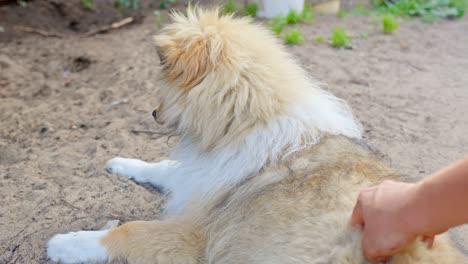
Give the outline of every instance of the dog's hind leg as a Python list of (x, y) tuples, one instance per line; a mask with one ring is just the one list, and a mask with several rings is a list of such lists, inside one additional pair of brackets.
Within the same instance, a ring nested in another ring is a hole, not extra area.
[(110, 173), (116, 174), (128, 177), (133, 179), (138, 183), (148, 183), (154, 186), (161, 187), (167, 190), (167, 186), (166, 182), (170, 181), (171, 172), (179, 166), (179, 162), (172, 160), (164, 160), (160, 162), (156, 163), (148, 163), (141, 160), (135, 159), (130, 159), (117, 157), (108, 161), (106, 165), (106, 170)]
[(171, 263), (184, 264), (197, 264), (201, 262), (206, 243), (204, 233), (192, 225), (187, 223), (177, 222), (167, 222), (155, 221), (149, 222), (137, 221), (135, 222), (130, 222), (114, 229), (102, 231), (82, 231), (56, 235), (47, 243), (47, 254), (50, 259), (55, 262), (68, 263), (105, 263), (110, 262), (115, 263), (143, 264), (150, 263), (167, 264)]

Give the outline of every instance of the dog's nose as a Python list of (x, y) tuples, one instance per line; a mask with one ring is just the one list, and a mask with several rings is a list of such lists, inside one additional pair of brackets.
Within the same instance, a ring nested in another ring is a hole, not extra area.
[(156, 121), (157, 119), (157, 112), (155, 109), (152, 113), (152, 117), (153, 116)]

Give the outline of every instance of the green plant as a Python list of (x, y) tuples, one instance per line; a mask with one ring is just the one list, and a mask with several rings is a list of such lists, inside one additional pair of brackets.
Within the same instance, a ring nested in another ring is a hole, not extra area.
[(287, 24), (295, 24), (301, 22), (310, 23), (315, 17), (311, 7), (307, 6), (304, 6), (303, 12), (299, 13), (293, 10), (290, 11), (285, 18)]
[(287, 15), (285, 19), (287, 24), (294, 24), (299, 22), (301, 18), (300, 14), (296, 12), (293, 10), (291, 10)]
[(312, 22), (315, 18), (315, 15), (313, 11), (312, 7), (307, 4), (307, 0), (306, 3), (302, 12), (301, 15), (300, 21), (307, 23), (308, 23)]
[(234, 13), (238, 12), (239, 10), (239, 6), (238, 8), (237, 4), (235, 0), (228, 0), (228, 1), (224, 3), (223, 7), (223, 11), (225, 14)]
[[(356, 15), (385, 15), (390, 14), (394, 16), (407, 17), (420, 17), (423, 22), (430, 23), (439, 19), (459, 18), (463, 16), (468, 7), (468, 0), (373, 0), (371, 9), (366, 8), (365, 4), (359, 4), (348, 13)], [(339, 17), (343, 15), (339, 13)]]
[(384, 33), (389, 34), (393, 33), (396, 29), (398, 29), (400, 24), (392, 15), (388, 14), (382, 17), (382, 28)]
[[(278, 16), (273, 19), (269, 21), (269, 27), (276, 35), (280, 35), (287, 26), (301, 22), (310, 23), (315, 17), (311, 7), (306, 4), (303, 10), (300, 14), (292, 9), (286, 16)], [(299, 29), (295, 29), (287, 32), (283, 37), (288, 44), (297, 44), (302, 43), (304, 38), (302, 33)]]
[(315, 42), (318, 44), (320, 44), (324, 42), (324, 37), (323, 36), (319, 36), (315, 38)]
[(118, 7), (123, 6), (128, 8), (130, 7), (136, 10), (139, 8), (139, 0), (115, 0), (115, 5)]
[(352, 48), (350, 38), (344, 29), (339, 27), (335, 27), (337, 28), (334, 28), (332, 35), (331, 45), (336, 48), (342, 48), (340, 47), (347, 48)]
[(290, 45), (294, 45), (303, 43), (304, 39), (304, 38), (303, 34), (301, 30), (296, 28), (291, 30), (286, 33), (285, 32), (284, 38), (285, 42)]
[(425, 23), (432, 23), (436, 21), (437, 20), (435, 16), (429, 13), (426, 14), (421, 17), (421, 21)]
[(245, 9), (245, 14), (249, 16), (255, 17), (257, 13), (258, 9), (258, 8), (257, 4), (253, 3), (254, 4), (248, 4)]
[(468, 0), (392, 0), (374, 0), (373, 5), (377, 12), (399, 16), (418, 16), (423, 18), (423, 20), (432, 21), (438, 18), (455, 18), (462, 17), (468, 7)]
[(337, 15), (339, 16), (337, 17), (345, 17), (349, 15), (349, 12), (346, 11), (342, 9), (340, 9)]
[(94, 3), (92, 1), (88, 0), (80, 0), (81, 3), (84, 9), (89, 10), (93, 9), (94, 5)]
[(359, 3), (355, 8), (350, 11), (351, 14), (356, 15), (362, 15), (367, 16), (372, 14), (374, 12), (371, 10), (367, 9), (364, 3)]
[(281, 16), (277, 16), (269, 22), (269, 28), (277, 35), (279, 35), (287, 25), (287, 21), (286, 21), (285, 17)]
[(163, 0), (162, 2), (161, 0), (160, 7), (162, 9), (167, 9), (169, 8), (169, 4), (176, 4), (177, 1), (175, 0)]

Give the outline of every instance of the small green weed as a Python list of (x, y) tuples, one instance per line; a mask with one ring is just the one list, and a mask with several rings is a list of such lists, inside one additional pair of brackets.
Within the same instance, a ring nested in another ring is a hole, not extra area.
[(123, 6), (129, 8), (131, 7), (132, 8), (135, 10), (139, 9), (139, 0), (115, 0), (115, 5), (118, 7)]
[(387, 34), (391, 34), (396, 30), (399, 28), (400, 24), (392, 15), (388, 14), (382, 17), (382, 27), (383, 32)]
[(310, 23), (315, 19), (315, 15), (311, 6), (310, 6), (306, 3), (303, 10), (301, 14), (301, 18), (300, 21), (306, 23)]
[(350, 13), (342, 9), (340, 9), (337, 15), (337, 16), (342, 18), (348, 16), (349, 14)]
[(161, 0), (160, 7), (162, 9), (167, 9), (169, 8), (169, 4), (176, 4), (177, 1), (175, 0), (163, 0), (162, 2)]
[(92, 1), (88, 0), (80, 0), (80, 2), (82, 5), (84, 9), (88, 10), (92, 10), (94, 7), (94, 3)]
[(361, 15), (368, 16), (373, 14), (373, 10), (371, 10), (367, 9), (364, 3), (359, 3), (356, 7), (349, 12), (350, 13), (354, 15)]
[(312, 22), (315, 16), (311, 7), (306, 3), (303, 10), (300, 14), (292, 9), (286, 16), (278, 16), (273, 19), (269, 23), (269, 28), (277, 35), (282, 37), (286, 43), (291, 45), (296, 44), (300, 44), (304, 41), (304, 37), (302, 31), (297, 28), (290, 30), (283, 35), (281, 34), (288, 25), (296, 24), (301, 22), (308, 23)]
[(253, 3), (254, 4), (248, 4), (245, 9), (245, 14), (249, 16), (255, 17), (257, 13), (258, 9), (258, 8), (257, 4)]
[(421, 21), (425, 23), (433, 23), (438, 19), (435, 16), (429, 13), (426, 14), (421, 17)]
[(224, 3), (223, 8), (223, 12), (226, 14), (239, 12), (239, 8), (235, 0), (228, 0), (228, 1)]
[(286, 19), (286, 23), (289, 24), (295, 24), (299, 22), (300, 22), (301, 18), (300, 14), (292, 10), (287, 14)]
[(269, 22), (269, 28), (277, 35), (281, 34), (281, 33), (286, 26), (294, 24), (301, 22), (309, 23), (312, 22), (315, 17), (311, 7), (307, 5), (304, 8), (303, 12), (299, 13), (298, 13), (293, 10), (290, 11), (287, 15), (288, 16), (278, 16), (273, 19)]
[(295, 45), (303, 43), (304, 39), (304, 37), (302, 31), (299, 29), (292, 29), (285, 34), (284, 37), (285, 42), (290, 45)]
[(312, 22), (315, 17), (311, 7), (307, 6), (306, 5), (301, 13), (297, 13), (296, 11), (292, 10), (289, 12), (285, 18), (287, 24), (295, 24), (301, 22), (308, 23)]
[(332, 35), (331, 45), (336, 48), (352, 48), (350, 38), (344, 29), (339, 27), (335, 27), (337, 28), (334, 28)]
[(320, 44), (324, 42), (324, 37), (323, 36), (319, 36), (315, 38), (315, 42), (318, 44)]
[(287, 21), (286, 21), (285, 17), (281, 16), (277, 16), (269, 22), (269, 28), (277, 35), (279, 35), (287, 25)]

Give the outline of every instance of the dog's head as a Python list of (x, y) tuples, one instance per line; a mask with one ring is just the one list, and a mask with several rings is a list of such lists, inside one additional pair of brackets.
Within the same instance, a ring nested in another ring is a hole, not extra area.
[(161, 71), (163, 83), (160, 88), (160, 104), (154, 113), (156, 119), (177, 130), (181, 135), (190, 137), (192, 141), (205, 151), (210, 151), (228, 144), (240, 144), (245, 136), (257, 126), (264, 126), (273, 118), (282, 112), (291, 99), (294, 85), (290, 80), (303, 80), (302, 71), (292, 61), (273, 35), (263, 27), (255, 24), (248, 18), (236, 18), (231, 15), (220, 15), (217, 10), (206, 11), (198, 9), (188, 10), (187, 16), (176, 12), (172, 16), (173, 22), (165, 27), (155, 38), (157, 50), (161, 63)]

